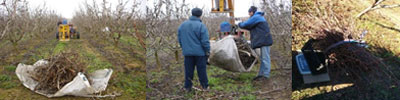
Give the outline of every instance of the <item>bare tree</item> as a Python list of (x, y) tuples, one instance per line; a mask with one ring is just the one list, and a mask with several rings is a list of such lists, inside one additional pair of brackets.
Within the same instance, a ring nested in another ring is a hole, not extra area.
[[(0, 28), (1, 30), (0, 35), (0, 39), (4, 39), (10, 42), (18, 52), (17, 46), (19, 42), (25, 38), (39, 37), (44, 38), (44, 36), (48, 35), (55, 32), (56, 28), (52, 25), (56, 25), (55, 24), (60, 17), (57, 15), (52, 11), (50, 11), (45, 8), (45, 4), (40, 7), (38, 7), (34, 9), (29, 9), (27, 0), (3, 0), (3, 4), (2, 2), (0, 6), (1, 12), (0, 18), (1, 23)], [(55, 23), (53, 24), (48, 24), (50, 23)]]
[[(113, 41), (117, 47), (122, 35), (132, 35), (138, 37), (140, 43), (144, 48), (144, 40), (141, 35), (137, 31), (137, 22), (141, 21), (136, 19), (140, 18), (139, 17), (138, 6), (141, 3), (137, 0), (133, 1), (125, 0), (118, 0), (115, 9), (112, 9), (111, 4), (107, 0), (103, 0), (99, 3), (94, 0), (90, 1), (92, 2), (85, 1), (81, 7), (81, 10), (76, 13), (73, 19), (73, 22), (81, 27), (84, 32), (94, 34), (95, 38), (101, 37), (104, 41), (109, 40)], [(127, 6), (130, 2), (131, 2), (133, 6)]]
[(291, 61), (290, 56), (291, 52), (291, 39), (292, 34), (291, 30), (292, 26), (291, 9), (292, 5), (291, 4), (291, 0), (261, 0), (261, 9), (266, 13), (265, 16), (268, 21), (270, 28), (271, 33), (273, 36), (274, 41), (275, 44), (273, 50), (274, 52), (274, 49), (279, 49), (280, 52), (277, 52), (277, 55), (273, 55), (282, 61), (277, 62), (279, 66), (283, 69), (290, 69), (291, 65)]
[(43, 5), (38, 7), (34, 9), (33, 10), (31, 14), (32, 17), (31, 26), (32, 24), (31, 28), (30, 26), (32, 35), (41, 39), (45, 39), (49, 35), (54, 35), (51, 33), (55, 33), (57, 30), (56, 26), (55, 26), (58, 21), (61, 20), (61, 17), (59, 16), (53, 11), (47, 9), (45, 4)]
[(183, 0), (179, 2), (176, 0), (163, 0), (159, 1), (153, 1), (155, 2), (151, 6), (147, 6), (146, 13), (146, 30), (147, 28), (146, 34), (147, 32), (146, 38), (148, 42), (147, 45), (147, 53), (146, 53), (148, 57), (153, 56), (155, 57), (156, 62), (157, 66), (161, 66), (161, 63), (159, 57), (160, 52), (164, 54), (175, 54), (175, 57), (176, 61), (179, 60), (179, 50), (180, 50), (177, 39), (177, 30), (180, 24), (184, 21), (189, 17), (190, 9), (186, 3), (186, 0)]
[(5, 38), (14, 45), (14, 49), (18, 50), (17, 49), (16, 45), (17, 46), (19, 41), (30, 31), (29, 28), (29, 27), (31, 23), (29, 23), (30, 19), (27, 5), (27, 1), (12, 0), (10, 1), (4, 1), (4, 5), (3, 6), (5, 7), (7, 15), (5, 28), (4, 29), (2, 33), (0, 38)]

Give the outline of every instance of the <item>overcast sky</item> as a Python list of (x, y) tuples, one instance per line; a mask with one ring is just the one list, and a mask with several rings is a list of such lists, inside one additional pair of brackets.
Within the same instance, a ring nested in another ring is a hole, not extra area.
[(46, 7), (51, 10), (53, 10), (60, 14), (64, 17), (68, 18), (72, 18), (73, 15), (75, 10), (76, 10), (80, 7), (79, 6), (83, 0), (27, 0), (29, 3), (31, 7), (38, 7), (36, 6), (43, 5), (45, 1), (46, 3)]

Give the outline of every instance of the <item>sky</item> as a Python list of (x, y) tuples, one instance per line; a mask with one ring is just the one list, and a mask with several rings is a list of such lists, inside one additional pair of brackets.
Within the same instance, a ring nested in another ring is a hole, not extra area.
[(42, 6), (44, 3), (45, 2), (47, 8), (51, 10), (53, 10), (60, 14), (64, 17), (68, 18), (72, 18), (75, 11), (75, 10), (79, 9), (79, 5), (84, 1), (82, 0), (26, 0), (28, 1), (30, 6), (33, 7)]

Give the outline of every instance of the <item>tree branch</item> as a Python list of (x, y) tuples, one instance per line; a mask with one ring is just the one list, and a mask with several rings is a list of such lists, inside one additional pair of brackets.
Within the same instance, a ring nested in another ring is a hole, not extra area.
[(384, 1), (386, 0), (378, 0), (380, 1), (376, 0), (374, 1), (376, 2), (369, 7), (364, 10), (356, 16), (356, 18), (360, 18), (367, 13), (374, 10), (385, 8), (393, 8), (400, 7), (400, 4), (390, 5), (378, 5)]

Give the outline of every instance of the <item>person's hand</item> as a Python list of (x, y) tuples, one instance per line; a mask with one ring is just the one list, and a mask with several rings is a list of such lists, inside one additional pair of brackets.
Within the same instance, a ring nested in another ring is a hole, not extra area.
[(237, 25), (242, 22), (240, 21), (235, 21), (235, 23), (233, 24)]
[(233, 26), (232, 24), (232, 28), (238, 28), (239, 27), (238, 24), (234, 24)]

